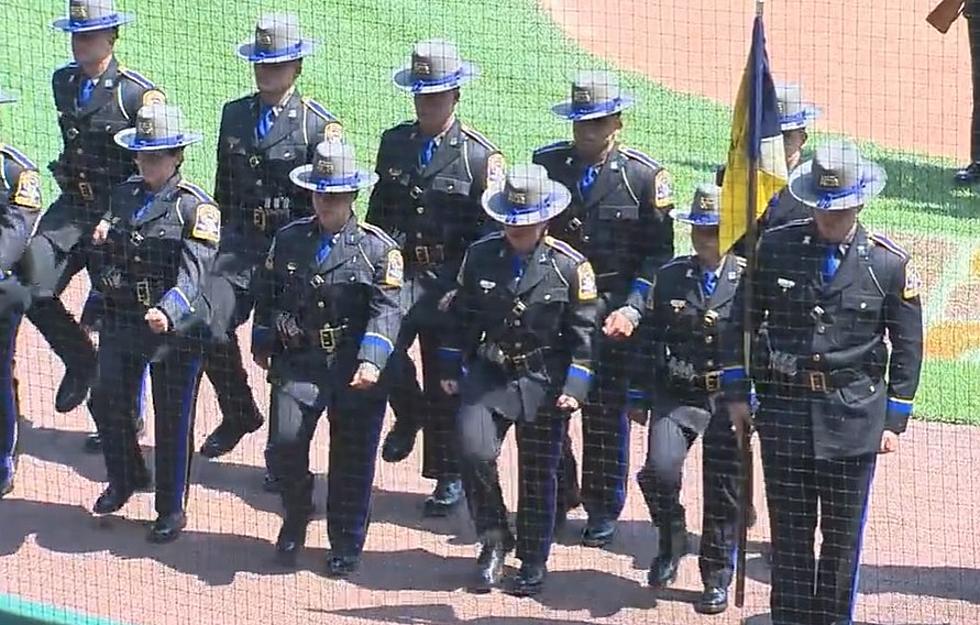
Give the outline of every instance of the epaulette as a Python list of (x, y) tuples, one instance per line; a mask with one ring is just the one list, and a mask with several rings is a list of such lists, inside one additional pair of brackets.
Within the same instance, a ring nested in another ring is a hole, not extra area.
[(178, 184), (179, 188), (192, 194), (201, 202), (206, 203), (215, 203), (211, 195), (195, 184), (185, 180), (181, 180)]
[(547, 153), (570, 148), (572, 145), (572, 141), (562, 140), (535, 149), (533, 153), (535, 155)]
[(119, 74), (129, 79), (144, 89), (151, 89), (155, 88), (154, 83), (144, 76), (134, 70), (120, 66), (118, 69)]
[(869, 240), (878, 245), (888, 250), (904, 259), (909, 257), (909, 253), (903, 248), (884, 235), (877, 233), (873, 233), (869, 235)]
[(143, 176), (137, 173), (131, 175), (125, 180), (124, 180), (122, 184), (126, 184), (141, 183), (143, 182)]
[(740, 269), (744, 269), (747, 265), (747, 259), (744, 257), (735, 254), (735, 260), (736, 264)]
[(696, 257), (693, 255), (687, 255), (683, 256), (678, 256), (664, 264), (659, 267), (658, 272), (659, 272), (672, 267), (676, 265), (680, 265), (689, 263)]
[(381, 228), (373, 224), (366, 222), (360, 222), (360, 226), (366, 231), (373, 234), (379, 238), (385, 243), (390, 246), (398, 248), (399, 246), (397, 242), (387, 233)]
[(461, 125), (461, 130), (464, 134), (473, 139), (491, 152), (499, 151), (499, 148), (495, 145), (484, 135), (475, 129), (464, 124), (465, 125)]
[(323, 119), (328, 122), (335, 122), (339, 120), (322, 105), (311, 98), (307, 96), (301, 98), (302, 103), (312, 112)]
[(782, 231), (787, 229), (794, 228), (811, 224), (813, 220), (810, 216), (805, 218), (797, 219), (766, 229), (763, 234), (765, 234)]
[(585, 261), (586, 257), (572, 247), (572, 246), (565, 242), (550, 236), (546, 236), (544, 239), (544, 243), (550, 247), (564, 253), (565, 254), (573, 259), (577, 264)]
[(639, 162), (653, 169), (663, 169), (662, 165), (651, 157), (640, 151), (629, 147), (620, 147), (620, 152), (631, 159)]
[(495, 231), (488, 234), (473, 242), (469, 247), (473, 247), (487, 242), (501, 239), (504, 235), (502, 231)]
[(302, 217), (294, 220), (281, 227), (279, 230), (281, 232), (291, 228), (300, 225), (312, 223), (316, 218), (315, 214), (310, 216)]
[(7, 155), (10, 159), (25, 169), (32, 170), (37, 170), (38, 168), (34, 162), (23, 153), (9, 145), (0, 144), (0, 151)]

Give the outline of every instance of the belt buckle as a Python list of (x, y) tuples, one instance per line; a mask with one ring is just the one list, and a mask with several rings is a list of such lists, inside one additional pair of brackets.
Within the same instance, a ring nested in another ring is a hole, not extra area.
[(514, 305), (511, 312), (513, 316), (518, 317), (522, 316), (527, 309), (527, 305), (522, 301), (518, 300)]
[(334, 328), (330, 327), (322, 327), (319, 331), (320, 348), (329, 353), (335, 352), (336, 344), (334, 332)]
[(415, 185), (410, 189), (409, 194), (412, 199), (419, 199), (422, 195), (424, 191), (421, 187)]
[(150, 288), (147, 280), (140, 280), (135, 284), (135, 288), (138, 302), (139, 302), (145, 306), (151, 306)]
[(87, 182), (79, 182), (78, 185), (79, 192), (83, 200), (88, 201), (94, 200), (94, 192), (91, 183)]
[(721, 372), (717, 371), (704, 374), (705, 388), (708, 392), (716, 392), (721, 390)]
[(427, 265), (431, 264), (431, 259), (428, 246), (415, 246), (415, 253), (416, 259), (420, 264)]
[(130, 239), (131, 243), (135, 246), (139, 246), (144, 241), (145, 237), (139, 232), (134, 230), (130, 234)]
[(266, 214), (263, 208), (259, 207), (254, 209), (252, 213), (252, 222), (255, 227), (264, 232), (266, 228), (267, 221), (266, 218)]
[(814, 392), (820, 392), (824, 393), (828, 392), (827, 379), (824, 372), (816, 371), (808, 372), (808, 379), (810, 390)]

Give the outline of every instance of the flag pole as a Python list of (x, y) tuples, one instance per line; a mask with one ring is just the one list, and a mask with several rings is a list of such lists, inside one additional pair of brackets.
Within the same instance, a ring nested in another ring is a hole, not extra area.
[[(749, 176), (747, 193), (745, 246), (746, 252), (746, 267), (742, 279), (744, 283), (743, 314), (743, 365), (747, 378), (751, 380), (752, 364), (752, 350), (755, 332), (753, 326), (752, 304), (754, 297), (754, 277), (757, 258), (758, 224), (756, 216), (758, 189), (759, 148), (761, 142), (762, 94), (761, 59), (753, 59), (752, 93), (751, 100), (754, 104), (751, 110), (753, 118), (751, 122), (754, 132), (748, 166)], [(739, 432), (740, 474), (739, 504), (737, 526), (735, 604), (739, 609), (744, 606), (746, 567), (747, 537), (750, 511), (753, 503), (753, 456), (751, 440), (752, 431), (747, 427), (742, 427)], [(764, 13), (764, 0), (755, 0), (755, 19), (761, 20)], [(753, 39), (755, 27), (753, 23)]]

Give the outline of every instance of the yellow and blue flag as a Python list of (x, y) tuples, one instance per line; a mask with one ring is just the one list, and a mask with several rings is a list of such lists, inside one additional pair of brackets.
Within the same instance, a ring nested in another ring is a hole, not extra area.
[[(735, 105), (727, 165), (723, 181), (720, 212), (719, 238), (720, 250), (726, 251), (745, 234), (748, 228), (750, 213), (756, 221), (764, 212), (771, 198), (786, 185), (788, 176), (780, 124), (777, 97), (766, 50), (762, 12), (755, 17), (749, 58), (740, 85)], [(755, 193), (753, 198), (750, 190), (754, 185)]]

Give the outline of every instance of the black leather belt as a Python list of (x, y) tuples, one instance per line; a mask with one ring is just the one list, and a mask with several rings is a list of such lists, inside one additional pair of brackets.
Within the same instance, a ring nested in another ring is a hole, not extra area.
[(477, 355), (484, 360), (514, 373), (538, 373), (546, 370), (545, 356), (551, 350), (547, 347), (540, 347), (529, 351), (513, 353), (505, 350), (495, 343), (483, 343), (477, 349)]
[(344, 336), (349, 325), (345, 323), (335, 326), (325, 325), (318, 329), (310, 331), (309, 334), (314, 346), (319, 348), (329, 354), (336, 352), (339, 347), (341, 341)]
[(446, 258), (444, 245), (440, 244), (434, 245), (417, 245), (410, 249), (409, 261), (413, 264), (423, 266), (439, 265), (445, 262)]

